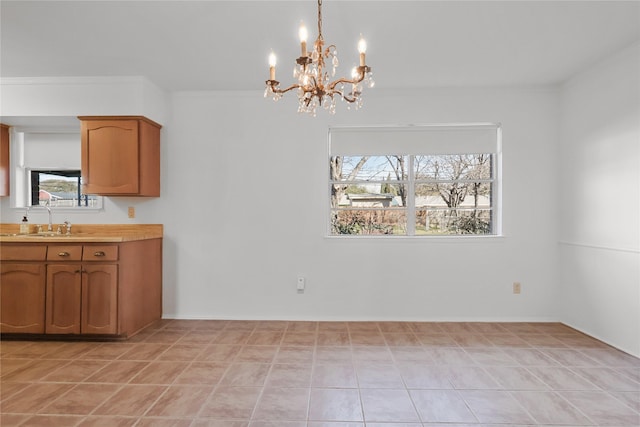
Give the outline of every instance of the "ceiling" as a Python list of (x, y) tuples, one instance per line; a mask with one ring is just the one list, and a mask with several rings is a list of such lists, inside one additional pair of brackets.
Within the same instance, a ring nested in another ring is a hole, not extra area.
[[(277, 78), (288, 86), (295, 58), (299, 56), (298, 27), (300, 20), (305, 20), (312, 40), (316, 35), (317, 4), (314, 0), (296, 1), (21, 1), (1, 0), (0, 77), (95, 76), (144, 76), (166, 90), (261, 90), (268, 75), (267, 57), (272, 48), (278, 56)], [(377, 88), (496, 86), (524, 86), (558, 84), (600, 60), (640, 40), (640, 1), (364, 1), (324, 0), (323, 5), (323, 35), (326, 43), (337, 45), (341, 66), (337, 73), (347, 75), (357, 60), (356, 43), (361, 32), (368, 41), (367, 62), (373, 69)]]

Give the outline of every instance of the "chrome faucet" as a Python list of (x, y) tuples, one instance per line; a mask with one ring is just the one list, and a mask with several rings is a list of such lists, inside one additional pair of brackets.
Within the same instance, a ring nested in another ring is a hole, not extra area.
[(52, 216), (52, 211), (50, 206), (50, 200), (46, 200), (48, 201), (44, 205), (48, 212), (48, 224), (47, 231), (51, 232), (53, 231)]
[(63, 224), (64, 224), (66, 231), (66, 235), (71, 235), (71, 230), (72, 224), (67, 220), (65, 220)]

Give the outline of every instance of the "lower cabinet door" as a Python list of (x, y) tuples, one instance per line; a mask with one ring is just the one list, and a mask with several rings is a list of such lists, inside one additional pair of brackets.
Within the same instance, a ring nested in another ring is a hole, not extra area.
[(45, 333), (45, 287), (46, 273), (44, 264), (26, 264), (1, 262), (0, 267), (0, 333)]
[(81, 334), (117, 334), (118, 306), (117, 284), (118, 282), (118, 269), (117, 265), (99, 265), (83, 264), (82, 273), (82, 289), (81, 293), (82, 297)]
[(79, 334), (81, 330), (81, 265), (60, 265), (50, 264), (47, 268), (46, 319), (46, 325), (45, 330), (47, 334)]

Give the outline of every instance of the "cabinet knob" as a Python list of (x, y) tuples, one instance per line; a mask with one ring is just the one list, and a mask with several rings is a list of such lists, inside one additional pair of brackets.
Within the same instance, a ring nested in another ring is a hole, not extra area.
[(96, 251), (95, 253), (94, 251), (94, 256), (97, 257), (104, 257), (106, 255), (104, 251)]
[(70, 254), (68, 252), (64, 251), (63, 252), (59, 252), (58, 255), (58, 256), (63, 257), (68, 257)]

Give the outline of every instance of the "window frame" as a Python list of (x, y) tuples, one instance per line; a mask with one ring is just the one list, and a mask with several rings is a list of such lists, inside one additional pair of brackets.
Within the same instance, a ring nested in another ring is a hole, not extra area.
[[(36, 201), (34, 192), (36, 189), (34, 179), (34, 175), (40, 174), (64, 176), (77, 178), (77, 195), (80, 197), (75, 201), (79, 204), (69, 205), (70, 206), (51, 204), (49, 205), (57, 210), (66, 209), (75, 211), (94, 210), (102, 209), (103, 204), (103, 200), (102, 196), (96, 195), (83, 194), (81, 188), (81, 169), (59, 168), (54, 169), (48, 168), (39, 168), (25, 168), (26, 182), (26, 208), (36, 208), (43, 206), (38, 197), (38, 203), (33, 203)], [(94, 200), (89, 207), (87, 196)], [(81, 196), (84, 196), (85, 203), (83, 204)], [(41, 189), (38, 186), (38, 194)]]
[[(19, 126), (11, 126), (10, 133), (10, 180), (11, 184), (10, 205), (12, 209), (23, 211), (27, 209), (38, 209), (38, 206), (33, 206), (31, 196), (32, 189), (31, 176), (32, 170), (39, 171), (51, 171), (80, 170), (80, 135), (78, 129), (69, 127), (65, 125), (59, 127), (39, 126)], [(51, 156), (49, 151), (44, 161), (41, 157), (35, 161), (28, 154), (31, 141), (27, 136), (40, 134), (53, 138), (61, 134), (72, 136), (68, 139), (77, 138), (79, 147), (72, 154), (62, 150), (58, 145), (54, 151), (55, 156)], [(96, 206), (73, 206), (55, 207), (56, 211), (73, 214), (94, 213), (102, 211), (104, 207), (104, 196), (94, 195), (96, 199)], [(62, 157), (63, 161), (59, 161)]]
[[(330, 171), (331, 167), (327, 168), (327, 187), (325, 237), (332, 238), (354, 238), (413, 239), (425, 239), (429, 240), (442, 239), (490, 239), (503, 236), (502, 227), (502, 125), (498, 123), (459, 123), (454, 124), (442, 124), (395, 126), (360, 126), (356, 127), (330, 126), (328, 132), (327, 159), (330, 164), (333, 157), (339, 155), (332, 152), (332, 130), (348, 129), (353, 132), (361, 129), (369, 132), (378, 129), (383, 129), (387, 131), (395, 129), (399, 132), (418, 128), (427, 129), (437, 129), (441, 127), (465, 129), (469, 128), (484, 127), (496, 129), (494, 148), (491, 152), (475, 153), (470, 152), (457, 154), (473, 155), (482, 154), (491, 154), (491, 175), (489, 179), (475, 179), (466, 181), (489, 183), (491, 187), (491, 195), (489, 207), (491, 220), (490, 224), (491, 228), (490, 233), (476, 234), (416, 234), (416, 215), (421, 209), (416, 207), (415, 193), (416, 185), (431, 182), (443, 182), (447, 180), (416, 180), (415, 157), (422, 155), (444, 155), (440, 152), (431, 154), (405, 152), (392, 154), (387, 152), (386, 156), (406, 156), (408, 165), (407, 172), (407, 180), (391, 181), (390, 184), (405, 184), (407, 190), (406, 207), (404, 207), (406, 219), (406, 234), (333, 234), (332, 218), (335, 210), (332, 206), (332, 186), (336, 183), (345, 181), (333, 181)], [(353, 180), (349, 184), (368, 183), (373, 181)], [(349, 155), (352, 156), (372, 156), (369, 152)], [(377, 210), (385, 208), (363, 208), (357, 210)], [(461, 182), (466, 180), (449, 180)]]

